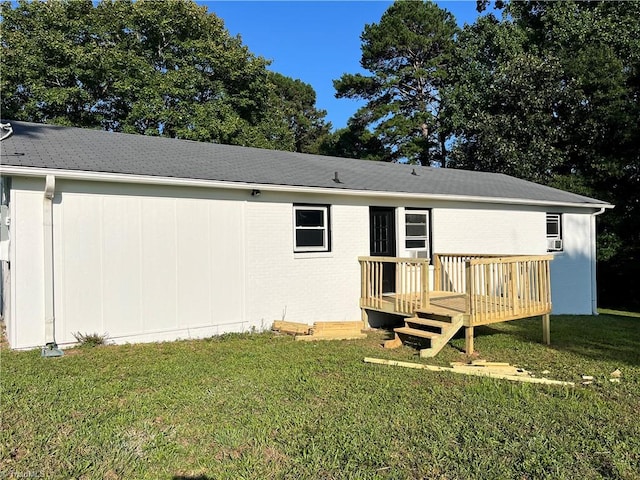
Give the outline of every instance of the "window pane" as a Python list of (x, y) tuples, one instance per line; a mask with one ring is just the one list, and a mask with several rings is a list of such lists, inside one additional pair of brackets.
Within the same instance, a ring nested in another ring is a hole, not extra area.
[(426, 215), (422, 214), (406, 214), (406, 222), (407, 224), (412, 223), (417, 223), (426, 224)]
[(311, 227), (320, 227), (324, 226), (324, 210), (296, 210), (296, 226)]
[(548, 218), (547, 221), (547, 236), (552, 237), (558, 237), (559, 235), (559, 223), (557, 218)]
[(324, 230), (320, 229), (297, 229), (296, 232), (296, 247), (324, 247)]
[(426, 244), (425, 240), (406, 239), (406, 248), (417, 248), (424, 249), (426, 248)]
[(406, 227), (406, 235), (409, 236), (427, 236), (426, 225), (411, 225), (407, 224)]

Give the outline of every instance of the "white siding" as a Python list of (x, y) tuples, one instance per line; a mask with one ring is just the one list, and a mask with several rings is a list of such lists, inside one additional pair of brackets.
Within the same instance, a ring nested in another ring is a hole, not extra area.
[(55, 204), (54, 209), (61, 209), (62, 222), (54, 222), (54, 231), (59, 230), (54, 238), (61, 238), (60, 242), (54, 242), (54, 290), (64, 307), (64, 315), (59, 315), (58, 309), (55, 310), (56, 318), (56, 340), (63, 343), (73, 341), (73, 332), (90, 333), (104, 333), (103, 312), (104, 300), (103, 282), (111, 283), (112, 279), (105, 279), (104, 259), (108, 260), (113, 252), (105, 252), (103, 247), (105, 243), (103, 234), (110, 236), (115, 232), (103, 230), (103, 197), (85, 195), (72, 197), (62, 194), (61, 203)]
[(596, 240), (592, 238), (591, 223), (591, 215), (587, 214), (563, 213), (562, 220), (563, 252), (555, 253), (551, 266), (552, 301), (554, 314), (594, 314), (594, 301), (592, 289), (592, 249), (591, 242)]
[[(189, 192), (193, 197), (184, 197), (184, 191), (139, 187), (136, 194), (116, 186), (59, 182), (54, 203), (54, 252), (56, 339), (60, 345), (75, 342), (74, 332), (106, 334), (117, 343), (208, 336), (229, 331), (242, 331), (248, 327), (244, 319), (244, 233), (243, 220), (244, 202), (207, 196), (198, 199), (198, 191)], [(15, 348), (37, 347), (44, 344), (42, 229), (43, 184), (32, 191), (19, 190), (34, 183), (18, 181), (14, 183), (12, 203), (15, 210), (12, 232), (15, 237), (14, 288), (16, 303), (11, 323), (11, 345)]]
[(44, 280), (43, 259), (44, 255), (43, 238), (43, 202), (44, 180), (30, 180), (14, 179), (11, 194), (11, 244), (10, 248), (11, 268), (11, 317), (7, 322), (7, 333), (10, 345), (14, 348), (43, 346), (45, 342), (44, 329)]
[(252, 298), (246, 294), (246, 277), (245, 216), (246, 202), (234, 200), (218, 200), (215, 208), (210, 208), (209, 213), (211, 230), (208, 242), (210, 245), (208, 249), (211, 253), (211, 262), (209, 270), (211, 277), (211, 323), (219, 326), (217, 333), (245, 331), (252, 326), (247, 323), (245, 312), (245, 306), (247, 302), (253, 302)]
[[(108, 233), (102, 237), (102, 250), (108, 256), (102, 260), (104, 281), (103, 296), (103, 324), (100, 333), (114, 331), (124, 336), (137, 334), (143, 330), (143, 325), (141, 309), (143, 304), (141, 300), (142, 292), (142, 280), (141, 203), (139, 199), (134, 200), (118, 196), (104, 196), (102, 206), (103, 230)], [(63, 230), (69, 235), (73, 234), (63, 226)]]

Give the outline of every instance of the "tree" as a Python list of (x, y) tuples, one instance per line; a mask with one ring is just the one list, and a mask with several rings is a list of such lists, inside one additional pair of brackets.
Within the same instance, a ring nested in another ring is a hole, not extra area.
[(551, 183), (558, 167), (564, 163), (566, 154), (562, 148), (563, 132), (560, 126), (566, 106), (571, 100), (572, 93), (565, 88), (562, 65), (554, 55), (542, 57), (530, 49), (527, 37), (517, 26), (508, 21), (499, 22), (492, 14), (478, 19), (474, 25), (467, 25), (459, 37), (455, 66), (451, 70), (452, 86), (446, 113), (456, 137), (451, 159), (452, 167), (504, 173), (540, 183)]
[(568, 161), (556, 180), (555, 185), (582, 189), (582, 191), (615, 204), (616, 208), (599, 218), (599, 275), (602, 305), (640, 309), (640, 302), (633, 290), (640, 274), (640, 4), (636, 2), (591, 2), (539, 7), (534, 4), (512, 7), (524, 28), (536, 33), (534, 20), (537, 16), (544, 29), (551, 33), (544, 36), (538, 34), (538, 42), (546, 50), (557, 51), (565, 70), (567, 82), (571, 82), (577, 98), (566, 126)]
[(352, 118), (348, 123), (347, 127), (333, 132), (328, 136), (324, 138), (320, 146), (318, 153), (326, 155), (367, 160), (383, 161), (387, 159), (391, 156), (380, 139), (363, 125), (358, 123)]
[[(295, 148), (295, 133), (289, 122), (290, 112), (283, 114), (278, 99), (278, 86), (272, 80), (267, 61), (252, 54), (238, 37), (231, 37), (218, 17), (192, 2), (171, 0), (161, 2), (116, 0), (94, 4), (89, 0), (74, 0), (55, 2), (21, 2), (14, 8), (8, 1), (2, 4), (2, 61), (3, 73), (1, 83), (3, 117), (21, 120), (55, 123), (196, 140), (290, 150)], [(316, 124), (321, 125), (322, 112), (317, 112)]]
[(489, 16), (464, 29), (459, 38), (457, 67), (453, 75), (456, 87), (447, 115), (453, 121), (456, 138), (452, 164), (459, 167), (502, 172), (606, 200), (616, 205), (616, 209), (598, 218), (598, 250), (601, 297), (604, 304), (640, 308), (640, 303), (629, 289), (640, 274), (640, 2), (548, 2), (526, 1), (500, 4), (506, 12), (501, 21)]
[(316, 94), (313, 88), (300, 80), (290, 78), (278, 73), (272, 72), (269, 79), (274, 86), (276, 101), (289, 129), (293, 134), (294, 147), (295, 151), (303, 153), (318, 153), (322, 142), (329, 134), (332, 125), (323, 121), (327, 111), (316, 109)]
[(431, 3), (420, 2), (395, 2), (383, 15), (379, 23), (366, 25), (361, 36), (362, 49), (361, 65), (372, 75), (346, 74), (334, 82), (338, 98), (354, 98), (366, 100), (366, 104), (353, 117), (354, 124), (366, 126), (380, 139), (388, 153), (386, 160), (396, 161), (402, 159), (425, 165), (436, 163), (446, 165), (447, 143), (450, 133), (442, 122), (442, 93), (447, 84), (448, 70), (455, 45), (454, 39), (458, 30), (453, 15)]

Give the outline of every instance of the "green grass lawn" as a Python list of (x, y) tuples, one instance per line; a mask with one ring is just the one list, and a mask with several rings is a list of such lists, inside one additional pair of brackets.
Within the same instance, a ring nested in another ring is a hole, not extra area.
[[(537, 373), (549, 370), (548, 378), (576, 381), (576, 388), (528, 384), (363, 363), (364, 356), (425, 363), (408, 347), (387, 351), (379, 346), (388, 335), (383, 331), (372, 332), (367, 340), (332, 342), (294, 342), (290, 337), (265, 334), (230, 335), (199, 341), (74, 349), (61, 358), (42, 359), (37, 352), (0, 352), (1, 416), (0, 478), (191, 479), (347, 478), (432, 479), (640, 478), (640, 319), (603, 314), (597, 317), (552, 316), (552, 346), (541, 345), (541, 320), (523, 320), (476, 330), (476, 348), (483, 359), (510, 362)], [(463, 359), (464, 338), (455, 338), (431, 363), (442, 365)], [(617, 368), (622, 371), (621, 383), (609, 383), (610, 373)], [(580, 385), (582, 374), (595, 376), (594, 384)]]

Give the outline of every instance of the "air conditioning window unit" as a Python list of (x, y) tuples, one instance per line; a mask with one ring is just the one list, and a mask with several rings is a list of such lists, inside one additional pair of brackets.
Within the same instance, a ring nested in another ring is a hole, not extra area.
[(548, 238), (547, 241), (547, 247), (548, 251), (562, 251), (563, 249), (563, 243), (562, 239), (552, 238)]

